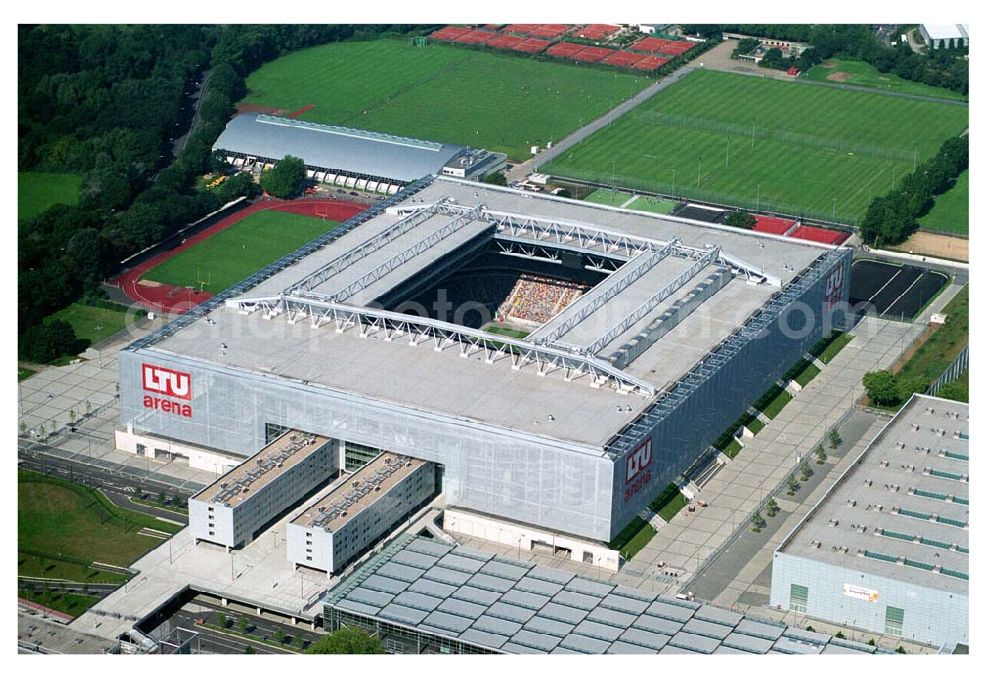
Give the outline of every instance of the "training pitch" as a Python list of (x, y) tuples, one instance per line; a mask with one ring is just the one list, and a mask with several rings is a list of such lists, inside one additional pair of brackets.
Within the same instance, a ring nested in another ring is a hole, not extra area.
[(241, 104), (290, 114), (314, 106), (297, 117), (304, 120), (355, 127), (440, 142), (448, 142), (505, 152), (514, 162), (529, 158), (531, 146), (558, 140), (653, 83), (649, 77), (443, 45), (411, 46), (406, 40), (384, 39), (375, 41), (334, 43), (297, 51), (267, 64), (247, 78), (248, 95)]
[(967, 107), (702, 70), (689, 75), (543, 167), (544, 173), (722, 203), (754, 210), (762, 209), (852, 223), (860, 221), (871, 198), (887, 193), (920, 163), (934, 155), (944, 140), (968, 127)]
[(271, 210), (253, 213), (223, 230), (155, 266), (142, 279), (216, 293), (227, 288), (310, 241), (337, 225), (337, 221)]

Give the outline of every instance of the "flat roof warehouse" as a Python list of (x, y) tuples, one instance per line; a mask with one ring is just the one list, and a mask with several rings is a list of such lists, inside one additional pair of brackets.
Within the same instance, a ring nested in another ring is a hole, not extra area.
[[(210, 324), (181, 321), (149, 342), (151, 349), (291, 379), (314, 386), (361, 393), (418, 409), (441, 412), (519, 432), (572, 443), (578, 451), (596, 455), (617, 432), (640, 414), (650, 394), (666, 389), (758, 310), (776, 290), (815, 261), (829, 248), (730, 228), (601, 206), (439, 177), (390, 208), (376, 213), (323, 248), (301, 258), (207, 314)], [(420, 274), (462, 244), (478, 237), (503, 237), (545, 244), (552, 241), (552, 232), (531, 231), (532, 225), (555, 223), (583, 228), (578, 249), (629, 257), (626, 264), (535, 332), (541, 338), (609, 291), (600, 307), (558, 340), (584, 343), (600, 332), (599, 318), (611, 326), (628, 307), (643, 311), (620, 337), (632, 336), (689, 293), (709, 268), (702, 268), (658, 302), (650, 303), (650, 290), (678, 280), (678, 271), (689, 271), (695, 264), (673, 256), (649, 261), (666, 242), (701, 253), (717, 248), (726, 258), (712, 261), (711, 269), (741, 266), (758, 274), (754, 284), (730, 283), (695, 307), (690, 315), (621, 370), (608, 371), (604, 366), (624, 339), (608, 342), (590, 362), (603, 365), (593, 381), (542, 364), (538, 369), (512, 369), (513, 359), (491, 361), (485, 352), (465, 353), (462, 342), (437, 342), (434, 349), (406, 340), (360, 340), (356, 331), (339, 331), (341, 324), (310, 321), (295, 324), (269, 321), (274, 314), (261, 299), (273, 299), (286, 292), (296, 299), (323, 296), (331, 303), (361, 308), (389, 289)], [(608, 382), (607, 372), (631, 393), (626, 399), (613, 387), (585, 387)], [(301, 359), (315, 350), (338, 359)], [(205, 334), (223, 337), (225, 351)], [(639, 284), (614, 285), (632, 275)]]

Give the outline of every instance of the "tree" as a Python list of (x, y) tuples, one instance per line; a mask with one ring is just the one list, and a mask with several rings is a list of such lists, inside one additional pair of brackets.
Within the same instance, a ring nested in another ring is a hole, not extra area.
[(216, 613), (216, 623), (219, 627), (223, 628), (227, 628), (230, 622), (224, 612), (220, 611)]
[(897, 387), (895, 375), (886, 370), (881, 370), (866, 373), (862, 380), (868, 398), (876, 405), (886, 405), (895, 403), (897, 395)]
[(834, 428), (829, 431), (828, 436), (828, 440), (830, 444), (833, 449), (837, 449), (841, 446), (843, 441), (841, 436), (836, 428)]
[(941, 398), (964, 402), (969, 402), (969, 393), (968, 386), (955, 381), (956, 382), (947, 383), (941, 386), (938, 391), (937, 396)]
[(752, 525), (751, 530), (756, 533), (756, 532), (760, 532), (762, 528), (766, 525), (764, 518), (760, 515), (759, 511), (754, 513), (752, 520)]
[(372, 636), (358, 628), (350, 626), (343, 626), (332, 633), (321, 638), (310, 646), (305, 653), (314, 654), (378, 654), (385, 653), (377, 636)]
[(773, 517), (781, 510), (775, 499), (772, 497), (767, 500), (766, 506), (766, 510), (768, 517)]
[(756, 223), (756, 218), (748, 212), (741, 210), (737, 210), (727, 213), (723, 221), (725, 225), (746, 229), (752, 229)]
[(256, 650), (251, 645), (247, 644), (244, 649), (244, 653), (247, 654), (256, 654)]
[(908, 400), (915, 393), (921, 393), (925, 392), (929, 384), (927, 380), (919, 376), (910, 376), (901, 378), (897, 377), (897, 402), (904, 402)]
[(294, 643), (302, 649), (304, 649), (306, 644), (306, 640), (302, 634), (297, 634), (294, 639)]
[(281, 629), (276, 629), (272, 635), (272, 639), (280, 645), (285, 643), (286, 636)]
[(491, 173), (483, 178), (483, 182), (489, 184), (501, 186), (507, 186), (508, 184), (507, 180), (503, 173), (499, 171)]
[(803, 481), (806, 481), (811, 478), (814, 473), (808, 460), (803, 460), (800, 465), (799, 469)]
[(74, 354), (83, 348), (82, 343), (76, 336), (72, 326), (62, 320), (57, 319), (47, 321), (40, 325), (30, 326), (21, 338), (19, 347), (22, 355), (35, 362), (48, 362), (67, 354)]
[(276, 163), (272, 169), (263, 171), (260, 178), (260, 185), (263, 190), (270, 194), (283, 199), (289, 199), (301, 194), (306, 176), (305, 166), (302, 159), (288, 155)]
[(790, 477), (787, 483), (787, 494), (790, 496), (794, 496), (800, 488), (800, 484), (799, 483), (794, 476)]
[(902, 645), (900, 645), (894, 650), (898, 653), (902, 654), (906, 654), (907, 653), (905, 649)]
[(816, 460), (817, 464), (822, 465), (827, 461), (827, 454), (823, 445), (821, 444), (818, 448), (816, 452)]

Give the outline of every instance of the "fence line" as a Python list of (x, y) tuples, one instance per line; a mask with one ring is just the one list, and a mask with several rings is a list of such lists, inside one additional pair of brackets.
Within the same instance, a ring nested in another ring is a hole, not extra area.
[(957, 380), (969, 367), (969, 346), (967, 345), (956, 357), (940, 376), (929, 386), (925, 392), (927, 395), (936, 396), (942, 386)]

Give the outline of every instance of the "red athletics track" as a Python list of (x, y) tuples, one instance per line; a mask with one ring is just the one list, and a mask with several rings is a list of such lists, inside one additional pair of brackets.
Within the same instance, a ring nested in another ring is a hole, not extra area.
[(133, 301), (150, 310), (162, 313), (181, 314), (211, 298), (213, 294), (209, 292), (197, 291), (183, 287), (141, 280), (142, 276), (155, 266), (225, 229), (255, 212), (271, 210), (325, 218), (341, 222), (345, 221), (366, 209), (366, 205), (340, 200), (306, 199), (287, 201), (264, 198), (246, 208), (228, 216), (202, 231), (188, 238), (177, 247), (146, 260), (110, 281), (111, 285), (119, 287)]

